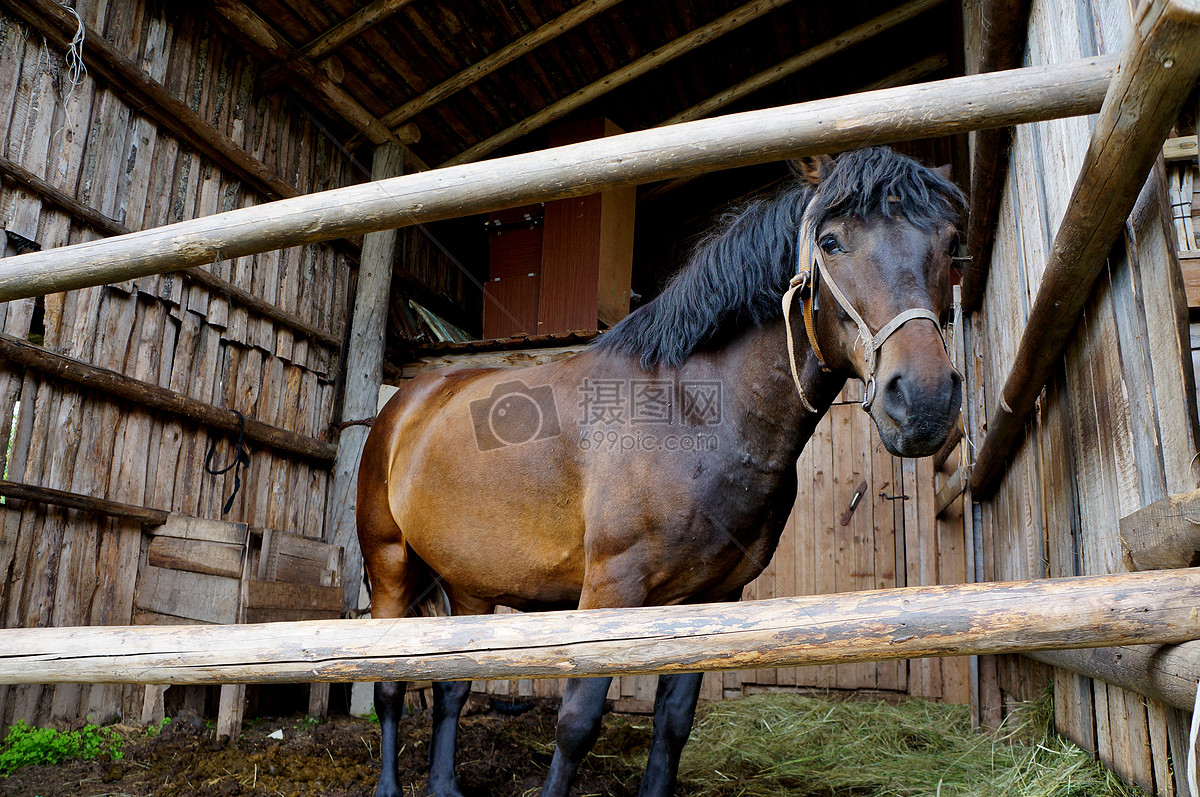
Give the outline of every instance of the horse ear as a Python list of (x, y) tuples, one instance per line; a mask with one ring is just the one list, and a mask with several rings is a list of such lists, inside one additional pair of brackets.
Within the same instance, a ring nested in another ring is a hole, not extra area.
[(815, 185), (821, 182), (832, 170), (833, 158), (825, 154), (803, 157), (791, 161), (793, 171), (802, 179)]
[(935, 168), (934, 171), (948, 181), (951, 181), (952, 175), (952, 168), (951, 164), (945, 164)]

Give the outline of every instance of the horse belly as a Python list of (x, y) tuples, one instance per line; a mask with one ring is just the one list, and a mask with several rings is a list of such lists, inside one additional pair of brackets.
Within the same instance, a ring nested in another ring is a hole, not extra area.
[(408, 545), (434, 571), (451, 584), (476, 597), (502, 605), (553, 606), (577, 603), (583, 578), (583, 524), (578, 507), (578, 497), (562, 486), (562, 468), (546, 464), (557, 460), (552, 447), (530, 443), (530, 450), (473, 451), (450, 468), (438, 467), (427, 457), (416, 458), (412, 468), (394, 468), (396, 484), (404, 486), (392, 492), (393, 513)]

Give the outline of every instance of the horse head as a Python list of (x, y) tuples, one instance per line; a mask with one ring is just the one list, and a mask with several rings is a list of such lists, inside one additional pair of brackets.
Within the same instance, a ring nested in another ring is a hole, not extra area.
[[(806, 335), (822, 369), (862, 380), (867, 389), (863, 406), (873, 418), (885, 446), (894, 455), (912, 457), (931, 455), (944, 443), (956, 419), (961, 401), (961, 377), (949, 358), (942, 330), (952, 309), (951, 264), (958, 237), (955, 222), (963, 200), (961, 192), (943, 174), (884, 148), (869, 148), (807, 163), (802, 175), (816, 186), (801, 221), (797, 250), (799, 267), (784, 302), (787, 315), (800, 294), (805, 331), (789, 330), (789, 344)], [(801, 399), (807, 401), (798, 377)]]

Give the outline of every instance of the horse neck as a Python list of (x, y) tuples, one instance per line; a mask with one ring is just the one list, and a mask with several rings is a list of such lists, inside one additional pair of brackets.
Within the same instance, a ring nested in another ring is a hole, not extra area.
[(801, 335), (796, 347), (797, 369), (808, 400), (817, 412), (813, 413), (805, 409), (797, 391), (788, 357), (784, 323), (782, 319), (758, 327), (752, 326), (738, 335), (727, 345), (708, 353), (728, 395), (724, 405), (730, 409), (730, 422), (750, 452), (762, 452), (771, 465), (794, 465), (808, 439), (846, 381), (845, 376), (822, 372), (810, 347)]

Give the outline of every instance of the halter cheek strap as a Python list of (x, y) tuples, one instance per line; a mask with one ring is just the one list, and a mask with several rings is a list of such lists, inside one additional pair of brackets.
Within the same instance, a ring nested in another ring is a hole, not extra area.
[(798, 371), (790, 317), (797, 292), (802, 296), (802, 311), (807, 337), (822, 370), (829, 371), (821, 351), (817, 334), (814, 304), (817, 292), (816, 275), (820, 274), (834, 299), (858, 327), (859, 336), (855, 344), (862, 343), (867, 369), (866, 395), (862, 404), (864, 411), (869, 411), (875, 398), (875, 375), (879, 351), (886, 340), (906, 323), (916, 319), (926, 319), (933, 323), (945, 348), (946, 344), (938, 317), (930, 310), (923, 308), (911, 308), (896, 315), (876, 333), (872, 333), (869, 326), (840, 289), (824, 262), (824, 251), (817, 245), (811, 217), (806, 215), (802, 223), (798, 244), (797, 273), (790, 281), (782, 300), (789, 359), (792, 375), (802, 404), (809, 413), (817, 413), (804, 391)]

